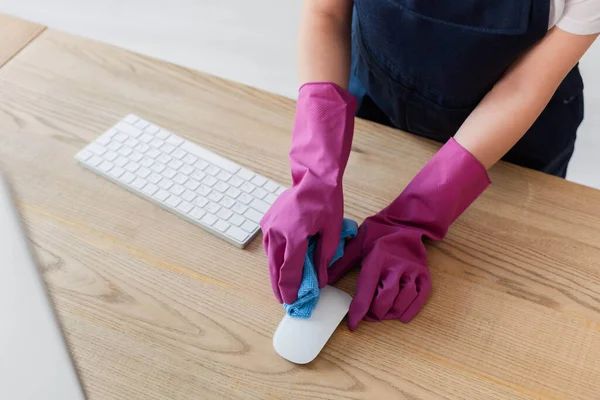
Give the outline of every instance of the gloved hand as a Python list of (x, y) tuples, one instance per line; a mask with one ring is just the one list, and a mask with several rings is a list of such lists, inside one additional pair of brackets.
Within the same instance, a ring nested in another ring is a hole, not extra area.
[(267, 254), (272, 287), (277, 301), (291, 304), (296, 301), (302, 277), (304, 261), (310, 236), (318, 235), (314, 261), (321, 289), (327, 284), (327, 268), (338, 246), (343, 216), (342, 178), (350, 153), (354, 127), (354, 115), (357, 105), (356, 99), (347, 91), (332, 83), (307, 83), (300, 88), (296, 108), (296, 114), (290, 153), (291, 170), (293, 184), (292, 188), (282, 193), (262, 219), (260, 224), (264, 236), (263, 245)]
[(348, 325), (351, 330), (355, 330), (361, 320), (376, 321), (387, 319), (399, 319), (403, 322), (408, 322), (417, 314), (428, 298), (432, 286), (423, 239), (440, 240), (445, 236), (449, 227), (486, 188), (490, 183), (487, 171), (481, 163), (453, 139), (450, 139), (417, 175), (394, 202), (377, 214), (366, 219), (360, 226), (358, 236), (346, 245), (344, 257), (332, 265), (329, 271), (329, 284), (334, 284), (354, 266), (362, 264), (357, 283), (355, 296), (351, 304), (348, 317)]

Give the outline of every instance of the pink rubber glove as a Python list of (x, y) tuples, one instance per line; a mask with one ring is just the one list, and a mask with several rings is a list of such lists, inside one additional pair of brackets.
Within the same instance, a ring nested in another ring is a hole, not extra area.
[(319, 235), (314, 260), (320, 287), (327, 285), (327, 268), (339, 244), (343, 215), (342, 177), (350, 154), (354, 128), (354, 115), (357, 105), (356, 99), (347, 91), (332, 83), (307, 83), (300, 88), (296, 108), (296, 114), (290, 154), (291, 170), (293, 184), (292, 188), (282, 193), (262, 219), (261, 226), (264, 235), (263, 244), (267, 254), (272, 287), (277, 301), (289, 304), (296, 302), (302, 276), (309, 236)]
[(349, 310), (348, 325), (351, 330), (355, 330), (361, 320), (376, 321), (387, 319), (399, 319), (403, 322), (409, 322), (419, 311), (425, 303), (431, 290), (431, 278), (427, 263), (427, 255), (423, 239), (440, 240), (445, 236), (449, 227), (488, 186), (490, 181), (484, 166), (459, 144), (451, 138), (417, 175), (396, 200), (379, 213), (366, 219), (360, 226), (358, 236), (346, 246), (344, 257), (333, 265), (328, 271), (330, 284), (337, 282), (352, 267), (362, 263), (362, 267), (358, 277), (355, 296)]

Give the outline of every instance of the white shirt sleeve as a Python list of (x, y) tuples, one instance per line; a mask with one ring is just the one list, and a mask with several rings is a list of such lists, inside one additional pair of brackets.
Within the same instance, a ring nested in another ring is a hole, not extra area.
[(565, 0), (564, 9), (556, 25), (563, 30), (573, 34), (584, 35), (599, 33), (600, 31), (600, 0)]

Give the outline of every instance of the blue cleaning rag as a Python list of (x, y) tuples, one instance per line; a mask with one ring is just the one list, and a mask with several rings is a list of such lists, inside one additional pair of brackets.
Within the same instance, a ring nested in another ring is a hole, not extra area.
[[(306, 319), (310, 317), (319, 300), (320, 290), (318, 284), (318, 280), (313, 261), (316, 242), (315, 237), (308, 237), (309, 243), (304, 263), (302, 281), (298, 293), (298, 298), (293, 304), (283, 304), (287, 314), (293, 317)], [(356, 237), (358, 230), (358, 226), (355, 221), (348, 219), (343, 219), (341, 234), (339, 245), (331, 262), (332, 264), (343, 256), (344, 252), (344, 246), (347, 240)]]

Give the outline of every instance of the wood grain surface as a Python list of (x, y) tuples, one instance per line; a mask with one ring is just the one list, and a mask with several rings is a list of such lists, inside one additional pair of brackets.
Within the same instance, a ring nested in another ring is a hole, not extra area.
[[(290, 184), (287, 157), (294, 112), (294, 101), (84, 39), (48, 29), (0, 71), (0, 166), (10, 174), (38, 257), (90, 399), (460, 399), (599, 399), (600, 386), (600, 191), (502, 163), (491, 171), (493, 185), (453, 226), (444, 241), (428, 247), (434, 287), (429, 303), (413, 322), (362, 323), (358, 331), (350, 333), (343, 322), (315, 362), (299, 367), (278, 357), (272, 347), (272, 334), (284, 312), (271, 293), (265, 257), (258, 237), (246, 250), (239, 250), (76, 165), (73, 154), (130, 111), (176, 132), (284, 184)], [(435, 152), (440, 145), (365, 121), (358, 121), (352, 155), (345, 178), (346, 216), (360, 220), (387, 205)], [(353, 294), (356, 272), (349, 274), (339, 286)]]
[(0, 13), (0, 68), (13, 57), (32, 40), (40, 34), (46, 28), (41, 25), (6, 15)]

